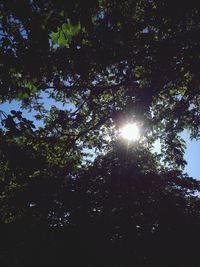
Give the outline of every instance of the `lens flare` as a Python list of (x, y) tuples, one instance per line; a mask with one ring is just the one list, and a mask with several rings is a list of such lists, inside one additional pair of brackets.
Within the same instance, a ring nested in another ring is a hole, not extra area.
[(120, 133), (121, 137), (129, 141), (135, 141), (139, 139), (140, 137), (140, 131), (138, 125), (135, 123), (129, 123), (125, 125), (121, 128)]

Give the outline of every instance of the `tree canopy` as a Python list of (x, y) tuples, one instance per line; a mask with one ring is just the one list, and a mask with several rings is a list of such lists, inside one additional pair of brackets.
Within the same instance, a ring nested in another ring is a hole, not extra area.
[[(1, 127), (0, 132), (0, 219), (3, 242), (0, 257), (4, 266), (15, 266), (28, 265), (30, 260), (35, 264), (56, 266), (58, 259), (63, 261), (66, 246), (68, 261), (73, 262), (72, 266), (78, 266), (77, 254), (81, 256), (86, 266), (178, 266), (187, 266), (195, 263), (197, 250), (193, 244), (199, 237), (199, 182), (182, 172), (186, 163), (183, 157), (186, 145), (180, 134), (185, 129), (189, 131), (191, 138), (199, 139), (200, 113), (200, 42), (198, 37), (200, 32), (200, 11), (198, 1), (188, 1), (128, 0), (117, 1), (93, 0), (85, 1), (1, 0), (0, 7), (0, 93), (1, 104), (14, 100), (20, 102), (21, 110), (12, 109), (10, 113), (0, 110)], [(125, 122), (137, 122), (141, 130), (141, 139), (133, 144), (128, 144), (119, 138), (119, 130)], [(161, 141), (161, 152), (156, 154), (152, 152), (155, 140)], [(30, 111), (33, 116), (33, 121), (23, 115), (23, 109)], [(46, 108), (46, 103), (51, 100), (55, 103), (50, 110)], [(34, 260), (32, 252), (37, 255)], [(91, 151), (96, 154), (91, 156)]]
[[(39, 92), (50, 90), (49, 95), (58, 101), (71, 103), (77, 108), (77, 112), (66, 111), (65, 118), (67, 134), (71, 134), (70, 130), (83, 137), (93, 128), (99, 133), (100, 126), (118, 125), (120, 120), (136, 119), (142, 121), (144, 128), (144, 132), (154, 132), (153, 139), (161, 138), (167, 161), (179, 165), (184, 164), (181, 155), (183, 155), (181, 142), (177, 136), (185, 127), (191, 131), (191, 136), (195, 138), (199, 137), (199, 44), (199, 10), (196, 1), (186, 3), (166, 1), (134, 1), (89, 1), (85, 3), (81, 1), (20, 1), (20, 6), (11, 1), (1, 1), (1, 66), (2, 70), (1, 81), (1, 96), (3, 100), (19, 99), (33, 108), (41, 110), (41, 106), (36, 101)], [(81, 122), (77, 128), (76, 122)]]

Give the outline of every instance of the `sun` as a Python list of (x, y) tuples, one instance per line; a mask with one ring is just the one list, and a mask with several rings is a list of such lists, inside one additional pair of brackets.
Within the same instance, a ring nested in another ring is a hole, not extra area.
[(139, 139), (140, 137), (140, 131), (138, 125), (135, 123), (129, 123), (125, 125), (121, 128), (120, 133), (120, 135), (125, 139), (129, 141), (135, 141)]

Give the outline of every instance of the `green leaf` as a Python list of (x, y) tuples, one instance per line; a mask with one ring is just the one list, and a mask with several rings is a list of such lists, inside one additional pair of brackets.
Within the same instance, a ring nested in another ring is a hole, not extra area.
[(58, 30), (57, 32), (53, 32), (51, 37), (52, 39), (53, 44), (57, 44), (61, 47), (68, 47), (72, 40), (72, 37), (76, 35), (80, 32), (81, 28), (81, 26), (79, 22), (77, 25), (73, 25), (70, 23), (64, 23), (62, 26), (57, 28)]
[(17, 99), (20, 100), (27, 100), (29, 98), (29, 94), (25, 92), (19, 92), (17, 96)]
[(31, 89), (29, 90), (33, 93), (36, 93), (37, 91), (37, 87), (30, 81), (28, 81), (25, 86), (29, 89)]
[(53, 32), (51, 37), (52, 39), (53, 44), (56, 44), (58, 41), (60, 35), (59, 31), (57, 32)]

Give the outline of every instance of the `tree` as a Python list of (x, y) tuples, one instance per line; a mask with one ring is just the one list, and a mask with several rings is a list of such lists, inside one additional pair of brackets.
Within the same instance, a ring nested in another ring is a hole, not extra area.
[[(72, 218), (75, 218), (83, 235), (88, 241), (85, 245), (89, 244), (89, 250), (94, 252), (95, 256), (98, 260), (99, 266), (160, 266), (161, 264), (165, 266), (187, 266), (191, 264), (195, 264), (196, 253), (195, 242), (195, 235), (199, 236), (199, 199), (192, 194), (199, 189), (199, 183), (193, 179), (182, 175), (180, 171), (160, 170), (157, 162), (148, 151), (140, 147), (130, 149), (128, 155), (125, 148), (116, 145), (113, 151), (102, 157), (97, 158), (92, 167), (85, 171), (76, 180), (78, 188), (76, 198), (75, 210), (72, 213)], [(80, 199), (79, 204), (76, 199)]]
[[(28, 220), (28, 214), (14, 223), (2, 226), (3, 253), (0, 254), (3, 259), (4, 266), (16, 266), (27, 265), (30, 261), (34, 265), (50, 265), (55, 266), (64, 263), (79, 266), (79, 257), (83, 265), (94, 266), (130, 266), (134, 264), (138, 266), (171, 266), (195, 264), (198, 257), (196, 242), (199, 238), (200, 217), (199, 208), (199, 198), (193, 194), (199, 191), (200, 182), (184, 175), (180, 171), (161, 169), (155, 157), (142, 147), (131, 147), (128, 154), (125, 147), (116, 144), (113, 149), (107, 155), (98, 157), (92, 165), (82, 170), (63, 187), (59, 187), (59, 194), (54, 195), (54, 206), (47, 206), (50, 208), (48, 220), (51, 227), (46, 227), (46, 221), (35, 222)], [(38, 201), (35, 208), (35, 213), (43, 203), (39, 191)], [(25, 198), (26, 202), (31, 197), (28, 193)], [(49, 182), (45, 183), (49, 190)], [(12, 258), (8, 256), (12, 250)]]
[[(189, 129), (192, 138), (199, 138), (199, 38), (199, 14), (198, 3), (191, 1), (187, 3), (164, 1), (133, 0), (113, 1), (91, 0), (86, 3), (82, 1), (25, 1), (8, 1), (1, 1), (0, 26), (1, 77), (0, 86), (1, 102), (15, 100), (21, 101), (22, 107), (38, 112), (34, 118), (42, 121), (42, 127), (36, 127), (35, 122), (23, 117), (20, 111), (12, 110), (10, 114), (0, 111), (2, 126), (0, 133), (1, 150), (0, 185), (1, 195), (0, 202), (2, 228), (11, 233), (14, 248), (18, 241), (17, 229), (22, 229), (26, 225), (20, 244), (30, 244), (25, 238), (26, 233), (30, 234), (34, 249), (40, 237), (34, 241), (31, 231), (37, 233), (40, 226), (46, 236), (44, 240), (48, 244), (49, 232), (44, 226), (61, 227), (70, 241), (68, 247), (75, 247), (79, 236), (91, 238), (86, 251), (93, 249), (93, 236), (98, 237), (99, 243), (93, 251), (95, 255), (103, 246), (113, 253), (119, 252), (123, 248), (123, 257), (115, 257), (120, 266), (128, 266), (133, 263), (132, 252), (137, 266), (161, 265), (159, 257), (157, 263), (153, 248), (157, 249), (163, 255), (156, 240), (166, 240), (164, 236), (169, 238), (166, 244), (179, 244), (183, 250), (181, 234), (190, 241), (191, 228), (198, 232), (199, 216), (199, 199), (192, 194), (199, 190), (199, 183), (183, 175), (180, 170), (186, 164), (183, 159), (185, 144), (179, 135), (183, 129)], [(117, 131), (125, 121), (136, 121), (141, 125), (143, 139), (125, 154), (126, 145), (121, 143), (121, 148), (117, 148), (120, 142), (117, 136)], [(168, 169), (163, 167), (156, 157), (150, 153), (153, 143), (159, 137), (162, 145), (162, 158), (168, 165)], [(66, 106), (62, 110), (54, 106), (48, 112), (40, 99), (44, 95)], [(94, 163), (88, 163), (88, 149), (95, 149), (102, 154)], [(155, 241), (155, 247), (142, 249), (132, 245), (128, 248), (134, 238), (138, 244), (150, 244)], [(32, 250), (27, 250), (27, 257), (20, 258), (16, 252), (14, 260), (27, 263)], [(9, 251), (5, 250), (2, 257), (8, 266), (18, 263), (6, 261)], [(138, 208), (146, 216), (137, 217)], [(106, 243), (104, 236), (110, 234), (110, 241)], [(167, 205), (171, 206), (169, 212), (163, 213)], [(81, 242), (79, 253), (86, 246)], [(196, 249), (187, 251), (191, 257)], [(122, 197), (122, 202), (118, 201), (118, 196)], [(122, 219), (121, 225), (115, 223)], [(105, 223), (110, 223), (107, 230)], [(128, 202), (134, 203), (130, 208)], [(101, 230), (96, 234), (99, 225)], [(88, 196), (87, 190), (92, 191)], [(129, 239), (128, 232), (133, 239)]]
[(127, 1), (120, 2), (116, 1), (90, 1), (86, 4), (81, 1), (60, 2), (32, 1), (34, 2), (22, 1), (18, 7), (11, 1), (3, 1), (1, 5), (1, 44), (2, 64), (1, 95), (4, 100), (15, 98), (21, 99), (27, 104), (36, 107), (34, 100), (39, 92), (52, 88), (50, 95), (57, 100), (72, 103), (78, 108), (76, 113), (68, 111), (66, 118), (68, 125), (68, 132), (72, 127), (70, 121), (84, 121), (79, 129), (76, 124), (76, 131), (81, 135), (96, 124), (98, 128), (102, 125), (118, 124), (120, 119), (125, 120), (133, 119), (142, 121), (146, 132), (154, 133), (154, 139), (161, 138), (163, 142), (163, 149), (167, 161), (179, 165), (184, 165), (183, 156), (183, 141), (176, 135), (186, 128), (191, 131), (191, 136), (197, 138), (199, 133), (199, 60), (197, 56), (199, 52), (199, 41), (197, 37), (199, 32), (199, 12), (197, 3), (193, 1), (183, 4), (178, 1), (174, 4), (167, 1)]

